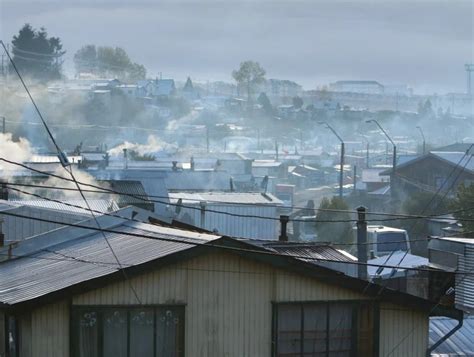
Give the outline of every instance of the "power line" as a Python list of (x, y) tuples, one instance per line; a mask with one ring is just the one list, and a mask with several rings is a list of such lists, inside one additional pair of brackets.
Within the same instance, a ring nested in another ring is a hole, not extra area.
[[(37, 194), (14, 188), (10, 188), (21, 193), (39, 198), (43, 200), (57, 203), (77, 209), (86, 210), (83, 206), (73, 204), (59, 200), (48, 198), (44, 196)], [(147, 221), (138, 220), (134, 218), (130, 218), (97, 210), (91, 210), (94, 212), (103, 215), (123, 219), (128, 221), (140, 223), (149, 225), (153, 226), (155, 225)], [(368, 242), (363, 245), (371, 245), (375, 244), (379, 245), (388, 244), (405, 243), (405, 240), (398, 240), (400, 241), (378, 242)], [(333, 243), (333, 247), (346, 246), (359, 246), (359, 243)], [(417, 240), (410, 240), (413, 241), (426, 241), (426, 239), (419, 239)], [(326, 243), (331, 244), (331, 242), (325, 242), (321, 241), (320, 243)], [(85, 189), (84, 192), (88, 192)], [(1, 217), (2, 212), (0, 212)]]
[[(26, 219), (78, 228), (88, 230), (106, 233), (110, 233), (138, 238), (141, 238), (167, 242), (180, 243), (198, 246), (208, 247), (213, 249), (217, 249), (235, 251), (245, 253), (252, 253), (282, 257), (288, 258), (289, 257), (296, 259), (325, 262), (331, 262), (343, 264), (350, 264), (376, 267), (391, 268), (396, 268), (396, 266), (370, 263), (363, 263), (356, 261), (343, 261), (332, 259), (328, 259), (296, 255), (288, 255), (270, 251), (232, 247), (208, 242), (204, 243), (199, 243), (192, 239), (181, 239), (160, 237), (130, 232), (117, 231), (117, 230), (105, 228), (99, 228), (78, 223), (71, 223), (36, 217), (32, 217), (25, 215), (6, 211), (2, 211), (0, 215), (3, 215)], [(429, 272), (438, 272), (439, 270), (427, 268), (404, 267), (402, 266), (397, 268), (410, 271)], [(466, 272), (458, 271), (454, 273), (462, 275)], [(137, 230), (144, 230), (146, 229), (134, 228)], [(208, 233), (210, 236), (212, 233)]]
[[(54, 145), (56, 149), (59, 158), (63, 167), (70, 175), (86, 205), (89, 209), (92, 216), (98, 227), (100, 228), (100, 224), (91, 208), (76, 179), (74, 175), (72, 169), (72, 165), (69, 172), (67, 169), (68, 164), (67, 159), (65, 154), (60, 148), (50, 130), (42, 114), (32, 96), (17, 67), (5, 45), (2, 40), (0, 42), (1, 44), (10, 61), (10, 62), (22, 84), (29, 98), (42, 122), (45, 128), (50, 139)], [(115, 252), (109, 242), (105, 234), (106, 233), (102, 233), (103, 237), (107, 244), (110, 250), (117, 262), (124, 277), (125, 281), (128, 281), (130, 287), (137, 301), (141, 304), (141, 301), (135, 289), (132, 284), (128, 279), (127, 275), (125, 271), (121, 266), (121, 264)]]

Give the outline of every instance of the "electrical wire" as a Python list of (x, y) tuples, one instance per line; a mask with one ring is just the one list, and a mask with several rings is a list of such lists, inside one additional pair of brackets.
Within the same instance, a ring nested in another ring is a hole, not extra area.
[[(54, 145), (56, 149), (59, 159), (65, 154), (60, 148), (48, 126), (42, 114), (32, 96), (17, 67), (5, 45), (3, 41), (0, 40), (0, 44), (1, 44), (10, 62), (22, 84), (29, 98), (42, 122), (47, 133), (50, 139)], [(137, 292), (131, 282), (127, 277), (125, 270), (121, 266), (121, 264), (113, 248), (110, 244), (105, 234), (106, 233), (102, 233), (103, 237), (107, 244), (110, 250), (117, 262), (124, 277), (125, 281), (128, 281), (130, 288), (139, 304), (141, 305), (141, 300), (139, 297)], [(62, 163), (64, 168), (70, 175), (72, 180), (75, 184), (88, 208), (90, 209), (90, 206), (85, 196), (81, 190), (81, 188), (74, 175), (72, 169), (72, 165), (69, 172), (66, 165)], [(91, 209), (91, 214), (96, 224), (100, 229), (100, 224), (98, 220), (94, 214)]]
[[(50, 223), (93, 231), (97, 232), (110, 233), (137, 238), (149, 239), (153, 240), (186, 244), (196, 246), (202, 246), (207, 248), (225, 250), (244, 253), (251, 253), (289, 258), (293, 258), (305, 261), (309, 261), (332, 262), (342, 264), (362, 265), (365, 266), (389, 268), (396, 268), (396, 266), (370, 263), (364, 263), (356, 261), (342, 261), (334, 259), (330, 259), (304, 256), (300, 255), (290, 255), (273, 252), (266, 250), (267, 248), (263, 247), (262, 250), (231, 247), (219, 244), (215, 244), (211, 242), (199, 243), (195, 239), (158, 237), (156, 236), (129, 232), (125, 232), (118, 230), (106, 228), (99, 228), (78, 223), (63, 222), (55, 220), (30, 216), (6, 211), (2, 211), (0, 215), (10, 216), (19, 218), (30, 219), (36, 221)], [(440, 272), (436, 269), (408, 267), (402, 266), (398, 268), (409, 271), (430, 272)], [(462, 275), (467, 272), (457, 271), (456, 274)], [(212, 233), (200, 233), (204, 235), (212, 235)], [(147, 230), (134, 227), (137, 230)], [(223, 236), (216, 235), (216, 239)], [(173, 228), (178, 231), (180, 229)]]
[[(86, 210), (86, 208), (82, 206), (73, 204), (59, 200), (50, 198), (34, 193), (14, 188), (9, 188), (23, 194), (32, 196), (43, 200), (56, 203), (77, 209)], [(130, 218), (110, 213), (92, 209), (93, 212), (103, 215), (126, 220), (131, 222), (135, 222), (154, 226), (157, 225), (148, 221), (138, 220), (134, 218)], [(322, 244), (324, 243), (331, 244), (335, 247), (346, 246), (358, 246), (362, 244), (357, 243), (341, 243), (321, 242), (317, 242)], [(400, 241), (379, 242), (375, 243), (378, 245), (402, 243), (406, 243), (406, 240), (398, 240)], [(362, 245), (373, 245), (373, 242), (367, 242)], [(419, 239), (415, 241), (426, 241), (426, 239)], [(185, 229), (189, 231), (198, 232), (190, 229)], [(0, 212), (1, 217), (2, 212)]]

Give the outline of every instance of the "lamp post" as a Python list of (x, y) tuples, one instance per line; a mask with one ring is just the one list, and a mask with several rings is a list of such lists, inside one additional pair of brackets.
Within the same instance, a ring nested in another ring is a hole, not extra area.
[(369, 120), (367, 120), (366, 123), (375, 123), (377, 126), (391, 143), (393, 147), (393, 156), (392, 161), (393, 173), (391, 181), (391, 190), (392, 198), (395, 194), (395, 179), (396, 173), (397, 159), (396, 155), (398, 154), (396, 152), (397, 148), (395, 143), (379, 123), (377, 120), (373, 119)]
[(343, 178), (344, 172), (343, 174), (344, 168), (344, 161), (345, 149), (345, 145), (343, 140), (333, 128), (326, 122), (318, 122), (318, 124), (326, 126), (328, 129), (332, 131), (334, 135), (338, 138), (341, 144), (340, 168), (339, 183), (339, 198), (342, 199), (343, 197)]
[(370, 168), (369, 159), (370, 159), (369, 154), (370, 147), (370, 143), (366, 136), (360, 133), (356, 134), (366, 141), (366, 168)]
[(2, 133), (5, 134), (6, 132), (6, 118), (4, 116), (0, 116), (0, 117), (2, 120)]
[(422, 128), (419, 126), (415, 127), (418, 129), (421, 135), (423, 140), (422, 145), (422, 152), (424, 156), (426, 148), (426, 143), (424, 134)]

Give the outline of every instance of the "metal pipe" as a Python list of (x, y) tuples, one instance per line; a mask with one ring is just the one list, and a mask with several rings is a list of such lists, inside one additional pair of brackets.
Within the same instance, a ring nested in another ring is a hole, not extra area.
[(357, 246), (358, 268), (358, 278), (360, 279), (367, 280), (367, 265), (366, 265), (368, 257), (367, 256), (367, 231), (366, 212), (366, 208), (362, 206), (357, 208), (358, 215), (357, 228)]

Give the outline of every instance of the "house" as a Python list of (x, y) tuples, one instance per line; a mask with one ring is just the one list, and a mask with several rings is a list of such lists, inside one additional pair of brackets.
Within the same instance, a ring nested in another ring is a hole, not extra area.
[(174, 95), (176, 91), (175, 83), (173, 79), (156, 79), (152, 80), (141, 80), (137, 82), (137, 90), (138, 96), (143, 98), (148, 97), (154, 98), (155, 97), (168, 97)]
[(375, 94), (384, 94), (384, 86), (377, 81), (369, 80), (342, 80), (330, 84), (329, 87), (330, 91), (335, 92), (348, 92), (352, 93)]
[(220, 234), (242, 238), (255, 238), (275, 240), (277, 238), (278, 220), (278, 216), (277, 209), (283, 205), (283, 202), (271, 194), (257, 193), (225, 192), (196, 192), (192, 193), (186, 192), (169, 192), (170, 203), (174, 204), (176, 208), (179, 212), (175, 218), (176, 220), (211, 231), (219, 232)]
[[(97, 356), (268, 356), (329, 354), (367, 356), (424, 356), (428, 347), (428, 324), (430, 315), (458, 316), (461, 312), (450, 307), (441, 308), (424, 299), (388, 289), (294, 257), (228, 237), (205, 233), (193, 232), (130, 221), (130, 216), (120, 218), (98, 217), (102, 232), (97, 232), (93, 221), (80, 227), (66, 227), (34, 237), (31, 243), (2, 248), (0, 268), (0, 354), (12, 356), (86, 357)], [(112, 247), (122, 265), (122, 270), (118, 266), (108, 245)], [(10, 248), (10, 259), (5, 254)]]
[[(449, 197), (455, 195), (458, 186), (462, 184), (467, 185), (474, 183), (474, 160), (471, 160), (472, 153), (460, 152), (445, 152), (433, 151), (427, 154), (405, 162), (396, 168), (396, 187), (397, 193), (403, 192), (409, 194), (417, 192), (424, 192), (445, 194)], [(390, 175), (393, 183), (393, 170), (381, 171), (380, 175)]]

